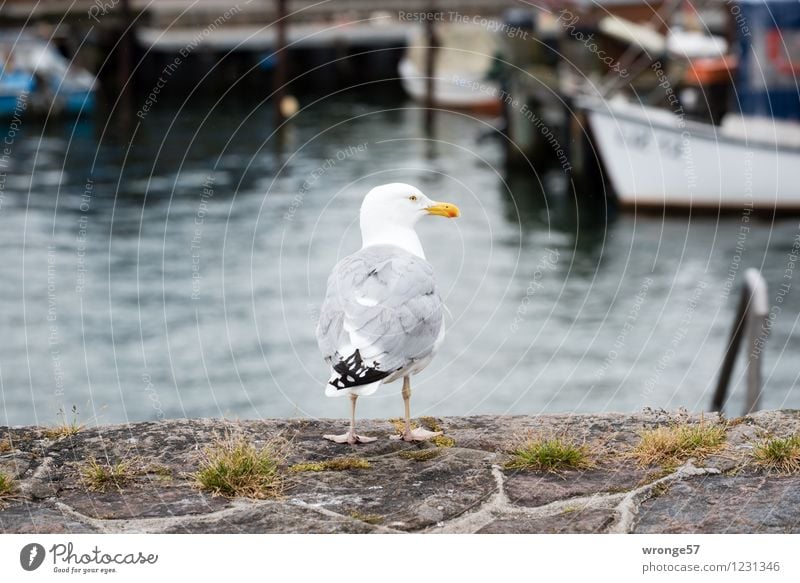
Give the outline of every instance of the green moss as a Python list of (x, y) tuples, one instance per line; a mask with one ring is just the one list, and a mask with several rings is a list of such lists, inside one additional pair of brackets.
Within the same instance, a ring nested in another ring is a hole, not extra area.
[(227, 436), (205, 448), (199, 470), (193, 476), (199, 487), (216, 495), (231, 497), (243, 497), (261, 499), (279, 497), (284, 488), (284, 479), (280, 468), (285, 459), (284, 443), (277, 439), (269, 442), (260, 449), (248, 442), (242, 437)]
[(567, 469), (578, 469), (591, 467), (592, 463), (586, 445), (580, 445), (563, 436), (549, 437), (530, 438), (517, 445), (511, 447), (507, 452), (511, 459), (504, 465), (507, 469), (530, 470), (556, 472)]
[(0, 472), (0, 499), (11, 496), (15, 492), (16, 488), (16, 484), (14, 480), (9, 476), (4, 473)]
[(375, 514), (364, 514), (358, 511), (352, 511), (350, 514), (351, 518), (373, 525), (377, 525), (382, 523), (384, 519), (381, 515)]
[(77, 418), (78, 414), (77, 407), (73, 405), (72, 410), (72, 417), (68, 420), (67, 415), (63, 409), (59, 409), (58, 416), (62, 419), (59, 423), (52, 427), (44, 430), (45, 437), (55, 440), (75, 435), (85, 428), (84, 424), (78, 423)]
[(366, 459), (350, 457), (343, 457), (339, 458), (335, 458), (318, 462), (304, 462), (296, 464), (288, 469), (293, 472), (311, 472), (334, 471), (341, 471), (361, 469), (370, 469), (371, 465)]
[[(388, 421), (393, 427), (395, 431), (398, 435), (403, 435), (405, 428), (405, 420), (398, 418), (393, 418)], [(410, 422), (410, 427), (413, 429), (420, 427), (413, 419)]]
[(414, 450), (406, 450), (402, 451), (397, 455), (402, 459), (418, 461), (428, 461), (434, 459), (440, 455), (441, 453), (440, 449), (432, 448), (426, 448), (428, 449)]
[(773, 471), (780, 473), (791, 474), (800, 472), (800, 434), (796, 434), (786, 438), (774, 438), (765, 440), (756, 445), (754, 452), (755, 463), (766, 470)]
[(456, 443), (454, 439), (448, 436), (442, 435), (431, 438), (430, 441), (438, 447), (443, 448), (447, 448), (455, 446)]
[(697, 424), (683, 424), (661, 427), (655, 429), (643, 431), (640, 435), (640, 441), (630, 454), (639, 461), (640, 465), (645, 466), (657, 464), (667, 467), (674, 467), (684, 462), (691, 457), (701, 459), (721, 449), (726, 439), (726, 426), (719, 424), (701, 422)]
[(104, 463), (99, 462), (96, 458), (92, 457), (87, 460), (85, 464), (79, 471), (81, 479), (85, 486), (90, 490), (104, 492), (109, 487), (114, 487), (120, 489), (136, 475), (133, 469), (133, 462), (129, 461), (112, 464), (108, 462)]

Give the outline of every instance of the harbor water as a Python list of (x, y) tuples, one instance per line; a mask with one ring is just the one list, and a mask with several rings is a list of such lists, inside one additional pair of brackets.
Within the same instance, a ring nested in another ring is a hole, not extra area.
[[(360, 200), (371, 187), (386, 182), (411, 182), (432, 198), (457, 203), (463, 214), (458, 220), (424, 219), (418, 230), (450, 313), (446, 340), (431, 366), (413, 380), (412, 415), (633, 411), (646, 407), (708, 408), (746, 267), (761, 269), (770, 288), (770, 335), (763, 355), (765, 408), (799, 408), (798, 373), (800, 296), (795, 263), (800, 246), (798, 218), (764, 219), (742, 214), (696, 217), (604, 213), (597, 201), (605, 195), (599, 183), (587, 202), (577, 197), (562, 169), (506, 171), (502, 139), (476, 139), (490, 130), (487, 118), (440, 112), (433, 137), (424, 135), (420, 109), (397, 96), (365, 101), (334, 95), (316, 102), (311, 99), (280, 134), (274, 133), (271, 105), (231, 99), (218, 102), (158, 103), (124, 130), (103, 121), (58, 122), (22, 121), (3, 159), (0, 198), (1, 289), (0, 424), (53, 423), (61, 410), (89, 424), (187, 417), (263, 418), (296, 416), (345, 417), (349, 403), (323, 396), (327, 372), (314, 339), (315, 319), (332, 265), (360, 245), (357, 216)], [(358, 403), (361, 417), (395, 417), (403, 413), (399, 382)], [(739, 364), (727, 412), (740, 413), (745, 376)]]

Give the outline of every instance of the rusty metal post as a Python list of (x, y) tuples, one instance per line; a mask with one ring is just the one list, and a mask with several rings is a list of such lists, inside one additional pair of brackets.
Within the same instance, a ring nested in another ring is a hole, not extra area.
[(711, 406), (713, 411), (722, 411), (735, 362), (743, 336), (746, 334), (748, 338), (747, 373), (747, 391), (744, 414), (757, 410), (760, 404), (761, 386), (761, 357), (768, 329), (766, 321), (769, 311), (767, 288), (765, 281), (758, 270), (751, 268), (744, 273), (744, 281), (733, 328), (720, 371), (718, 382)]

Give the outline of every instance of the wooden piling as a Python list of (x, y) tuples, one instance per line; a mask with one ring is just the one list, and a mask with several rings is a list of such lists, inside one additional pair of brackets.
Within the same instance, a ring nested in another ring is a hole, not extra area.
[(286, 96), (286, 84), (288, 80), (288, 63), (287, 36), (287, 0), (276, 0), (277, 5), (276, 40), (276, 44), (274, 53), (277, 60), (274, 75), (274, 87), (273, 100), (276, 124), (281, 124), (284, 120), (284, 114), (282, 105), (283, 101)]
[(429, 13), (431, 17), (426, 19), (425, 24), (428, 49), (426, 53), (425, 68), (426, 93), (425, 96), (425, 111), (424, 120), (425, 132), (429, 134), (433, 132), (434, 122), (435, 93), (436, 55), (438, 48), (438, 43), (434, 23), (432, 16), (436, 9), (434, 1), (429, 4)]
[(120, 0), (119, 8), (121, 20), (122, 34), (119, 45), (117, 64), (117, 84), (119, 95), (119, 106), (122, 124), (126, 127), (130, 125), (133, 107), (132, 102), (133, 88), (133, 46), (134, 32), (133, 27), (134, 19), (129, 0)]

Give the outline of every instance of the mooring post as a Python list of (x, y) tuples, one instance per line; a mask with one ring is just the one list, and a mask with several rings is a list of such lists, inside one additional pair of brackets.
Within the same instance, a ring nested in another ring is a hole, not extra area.
[(431, 133), (433, 129), (434, 117), (434, 109), (435, 101), (434, 97), (435, 89), (435, 79), (436, 69), (435, 64), (438, 45), (434, 23), (435, 2), (431, 1), (429, 5), (429, 16), (425, 21), (427, 45), (428, 44), (425, 61), (425, 78), (426, 86), (424, 123), (426, 132)]
[(761, 357), (766, 339), (766, 320), (769, 310), (767, 288), (765, 281), (758, 270), (751, 268), (744, 273), (744, 283), (738, 305), (733, 327), (721, 368), (716, 390), (712, 402), (712, 411), (722, 411), (736, 358), (744, 333), (748, 336), (747, 377), (747, 391), (744, 414), (748, 414), (759, 408), (761, 389)]
[(286, 86), (288, 75), (287, 25), (287, 0), (276, 0), (277, 7), (276, 38), (275, 55), (277, 59), (274, 75), (274, 86), (273, 101), (276, 121), (276, 125), (280, 125), (285, 120), (284, 109), (284, 98), (286, 94)]
[(133, 88), (133, 41), (135, 36), (134, 25), (134, 19), (129, 0), (121, 0), (119, 4), (119, 10), (122, 23), (122, 35), (119, 43), (117, 57), (117, 84), (119, 95), (120, 110), (123, 127), (129, 127), (133, 108), (132, 102)]
[(748, 349), (747, 393), (744, 414), (748, 414), (760, 408), (760, 398), (762, 390), (761, 379), (761, 358), (769, 329), (766, 320), (769, 313), (769, 306), (766, 282), (758, 270), (750, 268), (745, 273), (746, 286), (750, 289), (750, 302), (749, 317), (747, 323)]

